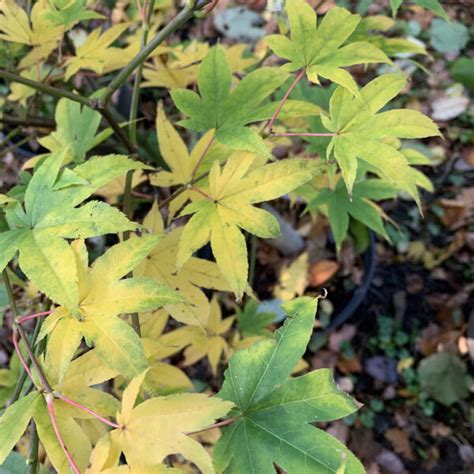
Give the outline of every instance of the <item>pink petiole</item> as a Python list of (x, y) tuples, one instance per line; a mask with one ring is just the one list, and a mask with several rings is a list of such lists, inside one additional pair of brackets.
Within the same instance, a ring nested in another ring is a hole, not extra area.
[(57, 425), (54, 411), (53, 400), (53, 395), (48, 393), (49, 394), (45, 394), (45, 398), (49, 415), (53, 429), (60, 445), (69, 463), (75, 474), (81, 474), (79, 469), (68, 450), (60, 433), (59, 429)]
[(25, 316), (22, 316), (17, 318), (17, 322), (21, 324), (29, 320), (35, 319), (39, 317), (48, 315), (52, 313), (54, 311), (43, 311), (45, 312), (41, 312)]
[(64, 402), (70, 405), (82, 410), (111, 427), (116, 429), (120, 429), (121, 427), (119, 424), (112, 422), (90, 409), (79, 403), (74, 401), (63, 395), (55, 392), (55, 396)]

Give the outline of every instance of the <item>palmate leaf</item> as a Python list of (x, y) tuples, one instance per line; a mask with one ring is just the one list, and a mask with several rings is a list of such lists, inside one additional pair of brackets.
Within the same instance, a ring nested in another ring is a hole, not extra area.
[(384, 199), (390, 199), (396, 197), (396, 189), (388, 183), (377, 179), (366, 179), (355, 183), (353, 190), (352, 199), (350, 199), (345, 185), (343, 180), (339, 180), (334, 190), (327, 188), (320, 191), (316, 197), (308, 203), (308, 210), (323, 209), (329, 220), (330, 225), (336, 244), (337, 249), (340, 250), (342, 243), (348, 234), (350, 217), (352, 217), (388, 240), (388, 236), (385, 230), (383, 222), (384, 213), (373, 201)]
[(87, 152), (91, 149), (96, 146), (110, 134), (109, 130), (96, 136), (100, 124), (101, 116), (98, 112), (75, 102), (63, 98), (58, 101), (55, 112), (55, 120), (58, 128), (48, 136), (39, 139), (40, 144), (49, 150), (53, 153), (68, 149), (67, 158), (67, 162), (74, 161), (78, 163), (84, 161)]
[(177, 265), (179, 269), (187, 262), (194, 252), (210, 241), (214, 256), (221, 271), (237, 297), (241, 298), (247, 286), (248, 263), (245, 238), (239, 227), (261, 238), (275, 238), (280, 232), (279, 224), (273, 215), (252, 205), (274, 199), (300, 186), (311, 179), (320, 169), (320, 164), (314, 160), (302, 159), (289, 159), (258, 167), (249, 171), (256, 157), (248, 155), (241, 156), (235, 155), (230, 158), (222, 170), (218, 162), (214, 162), (209, 175), (209, 187), (202, 191), (206, 197), (187, 205), (180, 215), (193, 214), (182, 232), (177, 258)]
[(75, 241), (71, 246), (77, 270), (78, 290), (76, 295), (71, 295), (71, 300), (75, 299), (73, 311), (59, 307), (48, 319), (42, 330), (41, 336), (49, 334), (47, 349), (47, 358), (58, 367), (58, 379), (62, 379), (80, 342), (84, 338), (89, 345), (94, 344), (98, 354), (105, 364), (127, 377), (134, 377), (148, 366), (142, 344), (138, 336), (128, 324), (117, 316), (121, 314), (153, 310), (167, 304), (179, 303), (181, 299), (175, 291), (153, 279), (144, 277), (122, 278), (135, 268), (138, 263), (146, 257), (159, 240), (160, 236), (145, 236), (138, 238), (134, 238), (111, 247), (107, 252), (96, 260), (90, 269), (87, 267), (88, 255), (83, 241)]
[(354, 96), (344, 88), (338, 87), (331, 97), (329, 107), (329, 116), (321, 115), (323, 126), (331, 132), (336, 133), (328, 146), (328, 155), (332, 153), (340, 166), (349, 194), (351, 194), (358, 167), (358, 159), (364, 160), (382, 178), (393, 184), (400, 190), (407, 192), (418, 202), (417, 180), (404, 155), (388, 141), (394, 138), (421, 138), (441, 135), (439, 129), (431, 119), (414, 110), (395, 109), (377, 113), (402, 90), (406, 83), (406, 78), (400, 74), (386, 74), (373, 80), (360, 90), (360, 98)]
[(70, 27), (82, 20), (95, 19), (105, 19), (103, 15), (87, 9), (87, 4), (86, 0), (76, 0), (72, 1), (66, 0), (50, 0), (48, 3), (49, 9), (43, 10), (42, 15), (49, 20), (56, 26), (61, 25), (68, 27)]
[[(188, 325), (205, 327), (210, 313), (210, 308), (208, 300), (201, 288), (223, 291), (231, 291), (230, 287), (216, 263), (196, 257), (192, 257), (183, 264), (180, 269), (176, 271), (178, 247), (183, 233), (183, 227), (172, 230), (163, 237), (151, 251), (147, 258), (138, 265), (134, 273), (137, 276), (144, 276), (153, 278), (165, 284), (179, 292), (183, 299), (181, 303), (165, 305), (164, 309), (176, 320)], [(164, 234), (164, 224), (160, 213), (155, 203), (142, 224), (154, 234), (159, 235)]]
[(313, 329), (317, 300), (305, 297), (286, 303), (283, 307), (288, 316), (284, 326), (277, 331), (274, 339), (266, 339), (256, 343), (248, 349), (237, 352), (230, 360), (222, 389), (217, 396), (235, 403), (237, 408), (233, 412), (237, 417), (230, 427), (225, 429), (214, 450), (214, 461), (218, 472), (238, 474), (275, 474), (274, 462), (289, 474), (317, 474), (336, 473), (344, 462), (347, 474), (365, 473), (361, 463), (337, 440), (325, 432), (310, 425), (314, 422), (324, 422), (344, 417), (354, 412), (358, 406), (356, 402), (338, 389), (332, 379), (330, 370), (321, 369), (296, 378), (289, 378), (290, 373), (305, 351)]
[[(278, 106), (278, 102), (263, 103), (267, 98), (284, 83), (288, 76), (286, 72), (268, 67), (260, 68), (250, 73), (231, 91), (232, 74), (224, 52), (220, 45), (211, 49), (200, 66), (198, 84), (200, 95), (188, 89), (175, 89), (171, 91), (171, 95), (178, 109), (189, 117), (180, 123), (191, 130), (200, 131), (215, 129), (216, 140), (234, 149), (243, 150), (266, 155), (271, 155), (259, 134), (245, 125), (270, 118)], [(296, 116), (319, 115), (319, 108), (312, 104), (295, 101), (287, 101), (281, 113)]]
[(49, 297), (57, 303), (71, 309), (75, 307), (77, 300), (77, 279), (74, 255), (64, 238), (86, 238), (111, 233), (135, 229), (137, 225), (128, 220), (124, 214), (102, 202), (91, 201), (84, 205), (77, 207), (96, 190), (108, 182), (124, 174), (129, 170), (147, 168), (146, 166), (119, 155), (96, 157), (72, 169), (64, 169), (60, 175), (65, 156), (66, 151), (48, 156), (38, 167), (26, 188), (24, 203), (14, 202), (6, 205), (6, 220), (11, 230), (0, 233), (0, 271), (4, 268), (19, 249), (20, 254), (19, 263), (21, 268), (30, 280)]
[[(195, 145), (191, 152), (189, 152), (185, 143), (173, 125), (167, 118), (161, 102), (159, 102), (157, 110), (156, 131), (161, 154), (164, 160), (169, 167), (171, 171), (160, 171), (150, 176), (150, 183), (154, 186), (167, 187), (187, 184), (192, 179), (193, 175), (199, 176), (208, 171), (213, 162), (217, 159), (221, 160), (226, 158), (228, 154), (224, 153), (227, 147), (214, 141), (214, 135), (213, 131), (209, 131), (202, 136)], [(169, 204), (169, 221), (173, 218), (178, 210), (190, 199), (193, 194), (191, 190), (186, 190)], [(205, 152), (205, 157), (199, 164), (199, 161)]]
[(356, 95), (358, 94), (357, 84), (349, 73), (342, 68), (357, 64), (376, 63), (391, 63), (390, 59), (380, 50), (368, 42), (355, 42), (342, 46), (355, 30), (361, 20), (359, 15), (354, 15), (344, 8), (336, 7), (331, 8), (317, 27), (317, 14), (305, 0), (286, 0), (286, 9), (290, 27), (291, 39), (281, 35), (270, 35), (265, 40), (276, 55), (290, 62), (283, 67), (287, 70), (294, 71), (305, 68), (309, 81), (319, 84), (319, 76), (329, 80), (346, 88)]
[(233, 404), (214, 397), (209, 397), (204, 394), (183, 394), (149, 399), (134, 407), (140, 387), (146, 374), (143, 373), (132, 380), (125, 391), (122, 398), (122, 409), (116, 418), (122, 428), (114, 430), (110, 433), (111, 440), (125, 455), (128, 464), (132, 467), (161, 464), (167, 455), (180, 453), (187, 459), (195, 464), (203, 474), (210, 474), (214, 472), (211, 459), (202, 445), (185, 434), (211, 425), (218, 418), (222, 417), (229, 411)]
[(137, 51), (135, 47), (120, 48), (111, 46), (130, 25), (127, 23), (119, 23), (102, 32), (100, 27), (91, 32), (83, 44), (76, 48), (76, 55), (67, 59), (66, 64), (65, 80), (69, 80), (75, 73), (81, 69), (89, 69), (101, 74), (122, 68), (133, 58)]
[(217, 298), (213, 297), (210, 303), (210, 314), (207, 323), (203, 327), (191, 326), (185, 326), (165, 334), (158, 340), (159, 344), (169, 349), (165, 354), (170, 355), (179, 352), (184, 348), (184, 356), (183, 367), (191, 366), (200, 360), (207, 358), (214, 376), (216, 376), (218, 366), (223, 356), (227, 358), (229, 354), (229, 345), (225, 338), (225, 334), (229, 331), (234, 321), (235, 317), (228, 317), (222, 320), (222, 312)]

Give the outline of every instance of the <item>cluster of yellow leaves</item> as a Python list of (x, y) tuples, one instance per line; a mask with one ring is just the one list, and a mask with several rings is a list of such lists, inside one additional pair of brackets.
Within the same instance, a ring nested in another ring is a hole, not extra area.
[(58, 45), (64, 31), (63, 26), (54, 26), (42, 13), (47, 10), (48, 6), (47, 0), (40, 0), (33, 5), (30, 16), (21, 8), (15, 0), (2, 0), (0, 3), (0, 39), (5, 41), (27, 45), (33, 48), (22, 60), (19, 65), (20, 69), (26, 68), (47, 57)]
[[(209, 44), (199, 42), (194, 40), (189, 45), (179, 45), (167, 48), (162, 48), (160, 55), (155, 55), (151, 63), (146, 64), (143, 72), (144, 80), (142, 87), (162, 87), (170, 89), (179, 88), (185, 88), (189, 85), (197, 82), (200, 62), (206, 57), (209, 50)], [(225, 48), (225, 53), (231, 69), (231, 73), (238, 73), (243, 72), (251, 66), (257, 63), (258, 59), (254, 56), (246, 53), (247, 44), (236, 44)]]
[[(180, 322), (191, 325), (204, 327), (208, 321), (210, 310), (208, 299), (200, 288), (211, 289), (221, 291), (226, 291), (230, 289), (217, 265), (213, 262), (193, 256), (177, 271), (177, 256), (179, 244), (184, 228), (176, 228), (167, 233), (150, 252), (147, 258), (138, 265), (135, 271), (135, 275), (141, 277), (151, 277), (177, 291), (183, 299), (182, 303), (165, 305), (165, 310), (175, 319)], [(155, 202), (151, 210), (147, 215), (144, 221), (144, 227), (157, 236), (164, 233), (164, 224), (160, 213)]]

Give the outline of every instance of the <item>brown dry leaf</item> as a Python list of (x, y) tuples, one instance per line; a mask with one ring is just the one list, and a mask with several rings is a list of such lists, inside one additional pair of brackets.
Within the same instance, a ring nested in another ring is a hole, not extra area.
[(442, 331), (441, 327), (435, 323), (431, 323), (421, 331), (420, 337), (417, 342), (417, 348), (424, 356), (428, 356), (439, 351), (447, 351), (455, 353), (457, 352), (458, 345), (458, 341), (461, 335), (461, 331), (454, 330)]
[(310, 268), (309, 279), (309, 285), (314, 287), (321, 286), (333, 277), (339, 269), (339, 263), (335, 261), (329, 260), (324, 260), (317, 262), (313, 263)]
[(453, 430), (452, 429), (452, 428), (440, 422), (434, 422), (431, 427), (431, 428), (430, 432), (433, 437), (447, 437), (451, 435)]
[(440, 199), (439, 204), (443, 209), (443, 214), (440, 219), (443, 224), (450, 229), (458, 228), (464, 224), (466, 220), (467, 208), (467, 204), (464, 200), (460, 199)]
[(362, 373), (362, 365), (359, 358), (356, 356), (350, 358), (346, 358), (341, 355), (338, 360), (336, 365), (339, 371), (346, 375), (354, 373)]
[(390, 441), (396, 453), (403, 455), (406, 459), (413, 460), (416, 458), (412, 449), (408, 435), (406, 431), (400, 428), (393, 428), (385, 431), (385, 438)]

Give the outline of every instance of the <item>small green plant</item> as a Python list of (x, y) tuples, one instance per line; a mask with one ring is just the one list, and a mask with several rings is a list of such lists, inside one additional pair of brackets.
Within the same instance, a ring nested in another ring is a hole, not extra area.
[[(257, 313), (250, 280), (246, 237), (275, 238), (281, 230), (275, 217), (257, 205), (291, 193), (303, 199), (311, 213), (326, 215), (339, 250), (355, 221), (388, 238), (378, 201), (404, 193), (420, 204), (418, 188), (430, 189), (430, 182), (414, 166), (425, 163), (423, 155), (403, 146), (399, 139), (439, 136), (438, 127), (428, 118), (414, 110), (386, 109), (407, 81), (401, 72), (380, 75), (360, 88), (346, 66), (393, 62), (388, 56), (400, 52), (425, 53), (405, 40), (386, 42), (359, 16), (336, 6), (320, 19), (305, 0), (288, 0), (279, 34), (266, 37), (263, 56), (257, 57), (243, 45), (176, 44), (169, 38), (186, 23), (209, 14), (217, 2), (191, 1), (173, 18), (166, 2), (140, 1), (121, 10), (125, 20), (107, 28), (103, 15), (91, 10), (87, 1), (40, 0), (32, 2), (0, 0), (2, 122), (13, 126), (6, 143), (27, 127), (33, 127), (45, 152), (28, 159), (16, 185), (0, 196), (0, 266), (12, 316), (14, 354), (7, 369), (0, 371), (0, 399), (5, 406), (0, 418), (0, 462), (18, 462), (18, 453), (10, 454), (22, 437), (29, 442), (28, 472), (40, 473), (39, 442), (43, 446), (47, 465), (61, 473), (180, 472), (183, 457), (204, 473), (273, 473), (275, 465), (289, 473), (363, 473), (363, 465), (337, 440), (311, 424), (341, 418), (355, 412), (359, 404), (337, 388), (328, 369), (317, 370), (295, 377), (313, 330), (318, 298), (303, 297), (284, 303), (285, 322), (273, 335), (274, 315)], [(141, 92), (145, 86), (156, 100), (156, 146), (148, 131), (137, 126)], [(323, 140), (318, 156), (305, 148), (296, 156), (276, 161), (271, 151), (281, 140)], [(127, 121), (114, 108), (112, 97), (133, 75), (133, 92)], [(330, 81), (327, 107), (312, 101), (312, 92)], [(245, 307), (226, 318), (224, 301), (226, 292)], [(223, 429), (211, 457), (203, 431)], [(147, 181), (158, 199), (133, 192), (134, 185)], [(212, 261), (195, 255), (210, 242)], [(407, 344), (400, 332), (393, 348), (386, 339), (388, 352)], [(309, 95), (289, 98), (302, 84)], [(36, 329), (29, 335), (26, 322), (33, 321)], [(382, 409), (374, 400), (370, 414)], [(26, 140), (22, 138), (8, 150), (20, 147)], [(175, 363), (181, 350), (185, 360)]]

